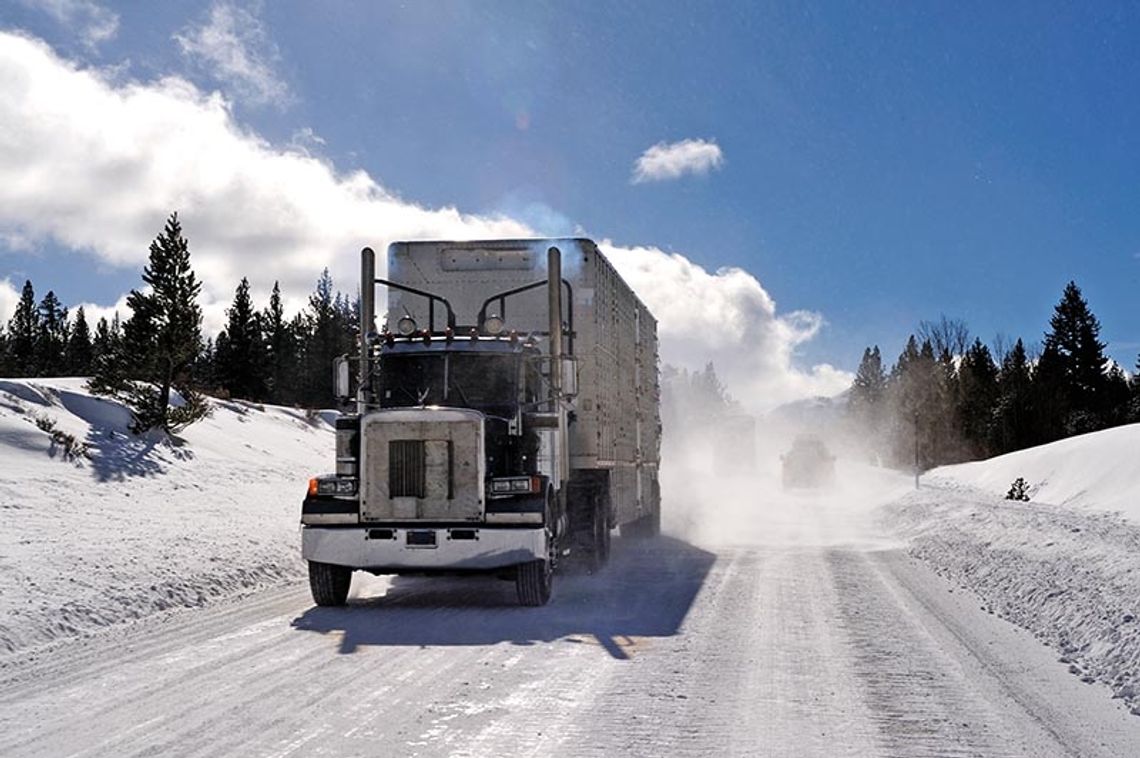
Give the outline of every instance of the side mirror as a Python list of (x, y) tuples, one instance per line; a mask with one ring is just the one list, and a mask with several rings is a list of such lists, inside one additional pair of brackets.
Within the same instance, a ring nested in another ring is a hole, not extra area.
[(334, 394), (335, 398), (342, 403), (350, 400), (352, 396), (351, 392), (350, 383), (351, 374), (350, 369), (350, 363), (347, 355), (342, 355), (335, 358), (333, 366)]

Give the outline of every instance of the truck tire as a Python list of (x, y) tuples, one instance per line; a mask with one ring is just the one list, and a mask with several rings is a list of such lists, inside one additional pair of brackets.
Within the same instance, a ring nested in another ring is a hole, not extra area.
[(540, 559), (521, 564), (516, 569), (516, 589), (519, 602), (522, 606), (536, 607), (546, 605), (551, 596), (553, 574), (551, 561)]
[(570, 512), (572, 563), (577, 570), (593, 573), (600, 571), (608, 562), (611, 544), (610, 511), (607, 480), (600, 478), (584, 483), (571, 490)]
[(313, 561), (309, 561), (309, 578), (312, 597), (317, 606), (343, 606), (346, 602), (351, 582), (352, 570), (347, 567)]
[(611, 544), (611, 532), (607, 514), (601, 508), (595, 508), (592, 517), (591, 544), (586, 553), (587, 570), (591, 573), (595, 573), (601, 570), (608, 562)]
[(552, 521), (552, 505), (548, 492), (544, 516), (545, 558), (531, 561), (518, 565), (515, 570), (516, 592), (520, 605), (534, 607), (546, 605), (552, 594), (553, 576), (555, 563), (556, 543), (555, 536), (552, 531), (554, 527)]

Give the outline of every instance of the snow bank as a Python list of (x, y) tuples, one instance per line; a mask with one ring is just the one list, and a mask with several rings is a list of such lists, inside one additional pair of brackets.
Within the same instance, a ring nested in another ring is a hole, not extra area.
[(1140, 524), (1140, 424), (1132, 424), (1075, 437), (982, 461), (938, 468), (931, 473), (937, 481), (949, 481), (970, 485), (991, 494), (1004, 495), (1016, 478), (1023, 477), (1028, 483), (1031, 500), (1070, 507), (1117, 511)]
[(213, 414), (171, 442), (158, 435), (139, 437), (129, 435), (130, 412), (119, 403), (90, 395), (83, 379), (66, 379), (0, 380), (0, 654), (120, 623), (169, 608), (199, 606), (223, 596), (298, 579), (304, 574), (298, 547), (299, 505), (308, 476), (332, 469), (333, 442), (327, 416), (301, 410), (213, 400)]
[[(977, 594), (983, 609), (1015, 622), (1058, 651), (1060, 661), (1085, 682), (1104, 682), (1140, 716), (1140, 465), (1140, 424), (1085, 435), (981, 462), (941, 468), (924, 479), (924, 487), (889, 505), (883, 520), (909, 541), (911, 551), (950, 581)], [(1027, 503), (1003, 499), (1012, 481), (1021, 475), (1030, 483), (1032, 500)]]

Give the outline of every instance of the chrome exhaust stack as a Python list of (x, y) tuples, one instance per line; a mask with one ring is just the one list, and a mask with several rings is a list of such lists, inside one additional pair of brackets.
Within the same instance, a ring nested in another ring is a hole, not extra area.
[(363, 415), (367, 410), (367, 397), (368, 378), (370, 371), (371, 348), (375, 337), (375, 254), (371, 247), (363, 247), (361, 254), (360, 310), (360, 358), (357, 399), (357, 412)]
[(562, 289), (561, 266), (561, 254), (559, 248), (551, 246), (548, 250), (548, 288), (549, 310), (550, 354), (551, 365), (550, 374), (551, 391), (556, 404), (562, 400), (562, 306), (561, 299)]

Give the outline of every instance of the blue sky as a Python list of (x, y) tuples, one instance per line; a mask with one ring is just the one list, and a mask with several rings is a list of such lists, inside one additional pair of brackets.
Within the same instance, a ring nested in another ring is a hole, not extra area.
[[(487, 217), (508, 216), (545, 235), (581, 231), (619, 246), (675, 251), (709, 272), (733, 265), (752, 273), (782, 314), (808, 310), (825, 320), (817, 332), (790, 345), (792, 365), (853, 370), (865, 344), (878, 343), (893, 358), (919, 320), (959, 316), (987, 342), (998, 332), (1038, 341), (1066, 281), (1076, 279), (1099, 318), (1112, 355), (1131, 369), (1140, 350), (1140, 216), (1135, 212), (1140, 172), (1140, 10), (1127, 4), (1084, 7), (1047, 3), (713, 4), (698, 8), (689, 3), (220, 3), (100, 4), (78, 1), (50, 3), (56, 12), (17, 3), (0, 8), (0, 27), (42, 40), (64, 61), (101, 69), (113, 86), (148, 85), (172, 75), (227, 98), (234, 125), (270, 146), (304, 148), (344, 174), (357, 169), (406, 203)], [(112, 303), (139, 279), (136, 264), (86, 248), (10, 213), (0, 228), (20, 229), (19, 242), (0, 242), (0, 279), (31, 277), (41, 291), (54, 286), (66, 302)], [(185, 45), (219, 8), (237, 15), (247, 53), (264, 66), (261, 88)], [(717, 145), (721, 164), (669, 180), (632, 182), (635, 160), (654, 144), (700, 139)], [(92, 19), (117, 18), (114, 32), (92, 41)]]

